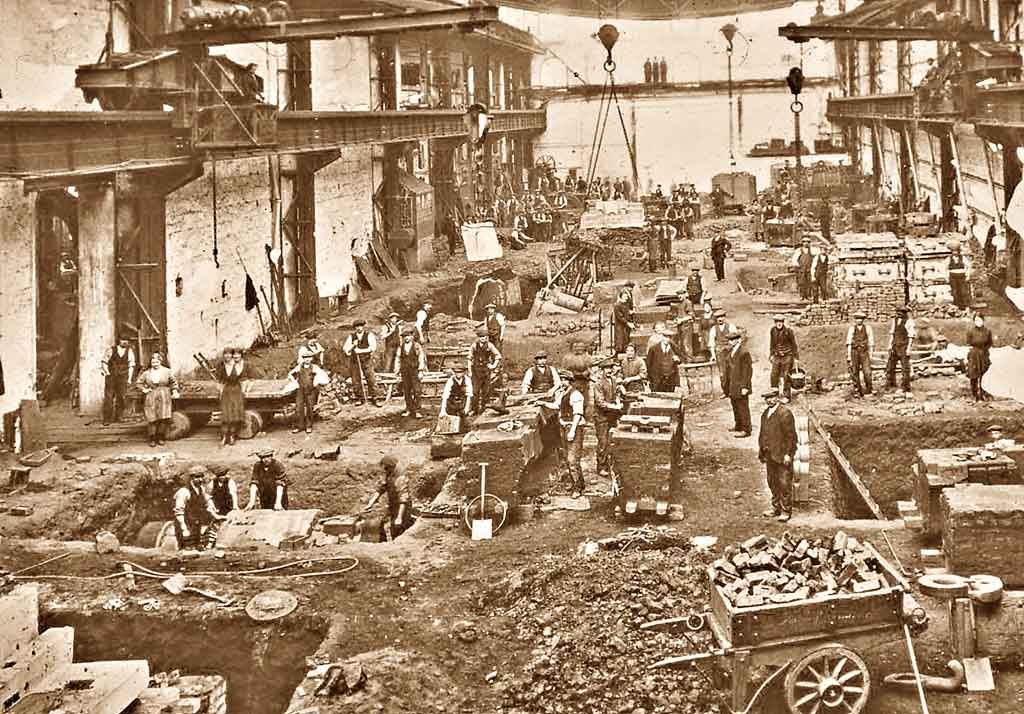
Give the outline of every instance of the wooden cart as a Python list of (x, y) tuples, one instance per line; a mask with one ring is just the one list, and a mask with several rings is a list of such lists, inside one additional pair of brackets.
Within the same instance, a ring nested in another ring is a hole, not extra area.
[[(924, 614), (909, 594), (909, 584), (870, 544), (864, 543), (881, 566), (885, 587), (865, 593), (839, 593), (791, 603), (743, 607), (734, 606), (715, 582), (713, 567), (707, 569), (710, 586), (711, 612), (687, 618), (709, 628), (718, 647), (708, 652), (663, 660), (651, 667), (674, 666), (703, 659), (724, 658), (731, 660), (732, 678), (732, 709), (736, 712), (751, 712), (760, 698), (776, 681), (782, 680), (782, 694), (790, 714), (858, 714), (864, 710), (872, 692), (871, 674), (861, 654), (879, 645), (903, 639), (905, 624), (916, 616), (915, 626), (924, 626)], [(753, 669), (770, 666), (774, 670), (750, 698), (749, 693)], [(648, 623), (647, 628), (660, 623)]]
[[(166, 436), (170, 440), (182, 439), (193, 431), (208, 424), (220, 406), (220, 384), (212, 380), (198, 380), (179, 383), (179, 397), (174, 399), (171, 423)], [(243, 439), (251, 439), (271, 424), (274, 414), (282, 411), (294, 402), (294, 390), (288, 390), (289, 379), (249, 379), (242, 382), (246, 403), (244, 421), (238, 436)], [(139, 400), (143, 398), (141, 391), (132, 395)]]

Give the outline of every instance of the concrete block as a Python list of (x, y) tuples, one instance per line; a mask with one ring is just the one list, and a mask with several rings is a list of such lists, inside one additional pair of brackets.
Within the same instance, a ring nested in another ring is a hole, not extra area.
[(966, 575), (981, 573), (997, 576), (1007, 585), (1015, 586), (1024, 585), (1024, 573), (1019, 566), (1024, 560), (1024, 486), (1015, 485), (1005, 486), (967, 484), (943, 490), (941, 498), (942, 526), (942, 544), (947, 566), (953, 572)]
[(10, 594), (0, 598), (0, 666), (4, 666), (7, 661), (18, 655), (39, 635), (38, 624), (38, 589), (34, 586), (24, 585), (18, 587)]
[[(54, 694), (60, 694), (60, 711), (64, 714), (122, 714), (149, 685), (149, 665), (143, 660), (114, 662), (91, 662), (65, 665), (31, 686), (25, 694), (39, 698)], [(27, 711), (32, 711), (27, 695), (23, 704)], [(18, 711), (16, 706), (12, 711)]]
[(6, 660), (0, 671), (0, 703), (10, 702), (13, 697), (30, 688), (32, 684), (49, 676), (59, 669), (73, 662), (74, 628), (66, 627), (48, 629), (12, 656), (13, 666), (6, 666)]

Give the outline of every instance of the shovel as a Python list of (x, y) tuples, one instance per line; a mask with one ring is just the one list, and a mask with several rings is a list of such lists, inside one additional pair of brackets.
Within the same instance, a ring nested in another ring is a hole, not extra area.
[(486, 481), (486, 469), (487, 463), (480, 463), (481, 471), (480, 477), (481, 481), (480, 504), (480, 517), (472, 521), (472, 540), (487, 540), (491, 539), (493, 534), (492, 525), (492, 519), (484, 519), (485, 511)]
[(188, 586), (188, 582), (183, 574), (179, 573), (162, 582), (164, 589), (174, 595), (180, 595), (186, 592), (194, 593), (215, 601), (224, 605), (231, 605), (234, 599), (222, 597), (211, 592)]

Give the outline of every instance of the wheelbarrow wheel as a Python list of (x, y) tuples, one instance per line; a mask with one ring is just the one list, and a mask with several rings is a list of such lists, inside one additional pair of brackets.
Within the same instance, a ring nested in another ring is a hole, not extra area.
[(186, 413), (179, 411), (173, 411), (171, 415), (170, 423), (166, 431), (165, 435), (168, 440), (175, 441), (186, 437), (192, 430), (194, 426), (191, 417)]
[(840, 645), (829, 645), (812, 651), (791, 666), (785, 679), (784, 690), (788, 711), (793, 714), (858, 714), (864, 710), (870, 695), (870, 673), (863, 659), (853, 651)]
[(263, 430), (265, 425), (262, 416), (257, 412), (250, 410), (245, 410), (242, 426), (238, 433), (238, 437), (242, 439), (252, 439)]

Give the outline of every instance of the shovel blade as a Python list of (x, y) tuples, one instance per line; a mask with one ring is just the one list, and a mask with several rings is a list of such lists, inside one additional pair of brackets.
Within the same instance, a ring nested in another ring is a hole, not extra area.
[(488, 540), (493, 537), (492, 526), (492, 520), (488, 519), (484, 519), (482, 520), (474, 520), (472, 523), (472, 540)]
[(179, 595), (183, 593), (188, 584), (184, 575), (179, 573), (162, 582), (164, 589), (175, 595)]

